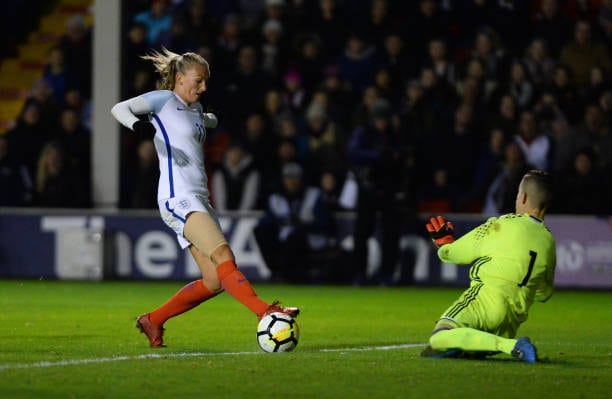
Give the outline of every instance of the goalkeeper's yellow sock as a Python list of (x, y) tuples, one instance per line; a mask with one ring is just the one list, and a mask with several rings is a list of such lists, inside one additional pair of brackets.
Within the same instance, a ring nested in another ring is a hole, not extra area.
[(459, 349), (468, 352), (474, 351), (501, 352), (510, 354), (516, 343), (516, 339), (511, 339), (503, 338), (493, 334), (470, 328), (455, 328), (448, 330), (441, 330), (430, 337), (430, 344), (433, 349), (438, 350)]

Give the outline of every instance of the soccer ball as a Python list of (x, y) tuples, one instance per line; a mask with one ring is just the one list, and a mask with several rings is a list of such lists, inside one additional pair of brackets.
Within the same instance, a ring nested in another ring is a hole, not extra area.
[(262, 350), (266, 352), (287, 352), (291, 351), (297, 346), (300, 332), (298, 324), (292, 316), (282, 313), (271, 313), (262, 318), (258, 325), (257, 332), (257, 341)]

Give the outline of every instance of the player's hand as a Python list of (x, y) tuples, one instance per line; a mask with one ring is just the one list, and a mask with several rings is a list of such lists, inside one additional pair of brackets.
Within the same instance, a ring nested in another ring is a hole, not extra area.
[(219, 123), (220, 123), (221, 115), (220, 111), (209, 106), (208, 106), (206, 111), (203, 115), (204, 124), (206, 128), (214, 128), (218, 127)]
[(156, 132), (155, 128), (151, 122), (142, 120), (138, 120), (132, 125), (132, 129), (140, 138), (145, 139), (150, 139), (154, 136)]
[(454, 236), (453, 238), (454, 228), (452, 222), (444, 220), (443, 216), (431, 217), (429, 224), (428, 222), (426, 225), (427, 230), (434, 244), (438, 247), (454, 242)]
[(217, 116), (213, 113), (204, 113), (202, 116), (204, 122), (204, 126), (208, 129), (209, 128), (215, 128), (218, 126), (219, 122)]

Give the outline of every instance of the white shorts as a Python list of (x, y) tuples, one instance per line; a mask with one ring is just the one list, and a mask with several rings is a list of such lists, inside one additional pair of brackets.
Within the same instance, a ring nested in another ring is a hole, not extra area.
[(221, 227), (216, 213), (210, 204), (207, 197), (196, 194), (188, 194), (167, 199), (159, 200), (158, 204), (161, 216), (166, 225), (170, 227), (177, 235), (177, 239), (182, 249), (189, 247), (192, 243), (184, 237), (184, 228), (187, 216), (193, 212), (201, 212), (208, 213), (217, 225), (221, 232)]

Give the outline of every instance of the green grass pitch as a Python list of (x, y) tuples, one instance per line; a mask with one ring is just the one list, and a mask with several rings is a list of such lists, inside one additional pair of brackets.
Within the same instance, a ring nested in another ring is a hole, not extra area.
[(125, 282), (88, 283), (0, 280), (0, 398), (395, 398), (608, 398), (612, 389), (612, 372), (610, 366), (612, 355), (612, 292), (559, 291), (547, 304), (534, 304), (528, 321), (518, 333), (532, 338), (544, 360), (532, 366), (501, 354), (486, 360), (434, 359), (419, 358), (420, 345), (426, 341), (435, 319), (460, 293), (460, 289), (414, 288), (370, 288), (256, 285), (259, 294), (267, 300), (280, 299), (286, 304), (300, 306), (301, 341), (293, 353), (265, 354), (257, 347), (255, 336), (256, 318), (226, 293), (166, 323), (166, 349), (151, 349), (143, 336), (134, 328), (134, 317), (164, 301), (180, 287), (180, 283)]

